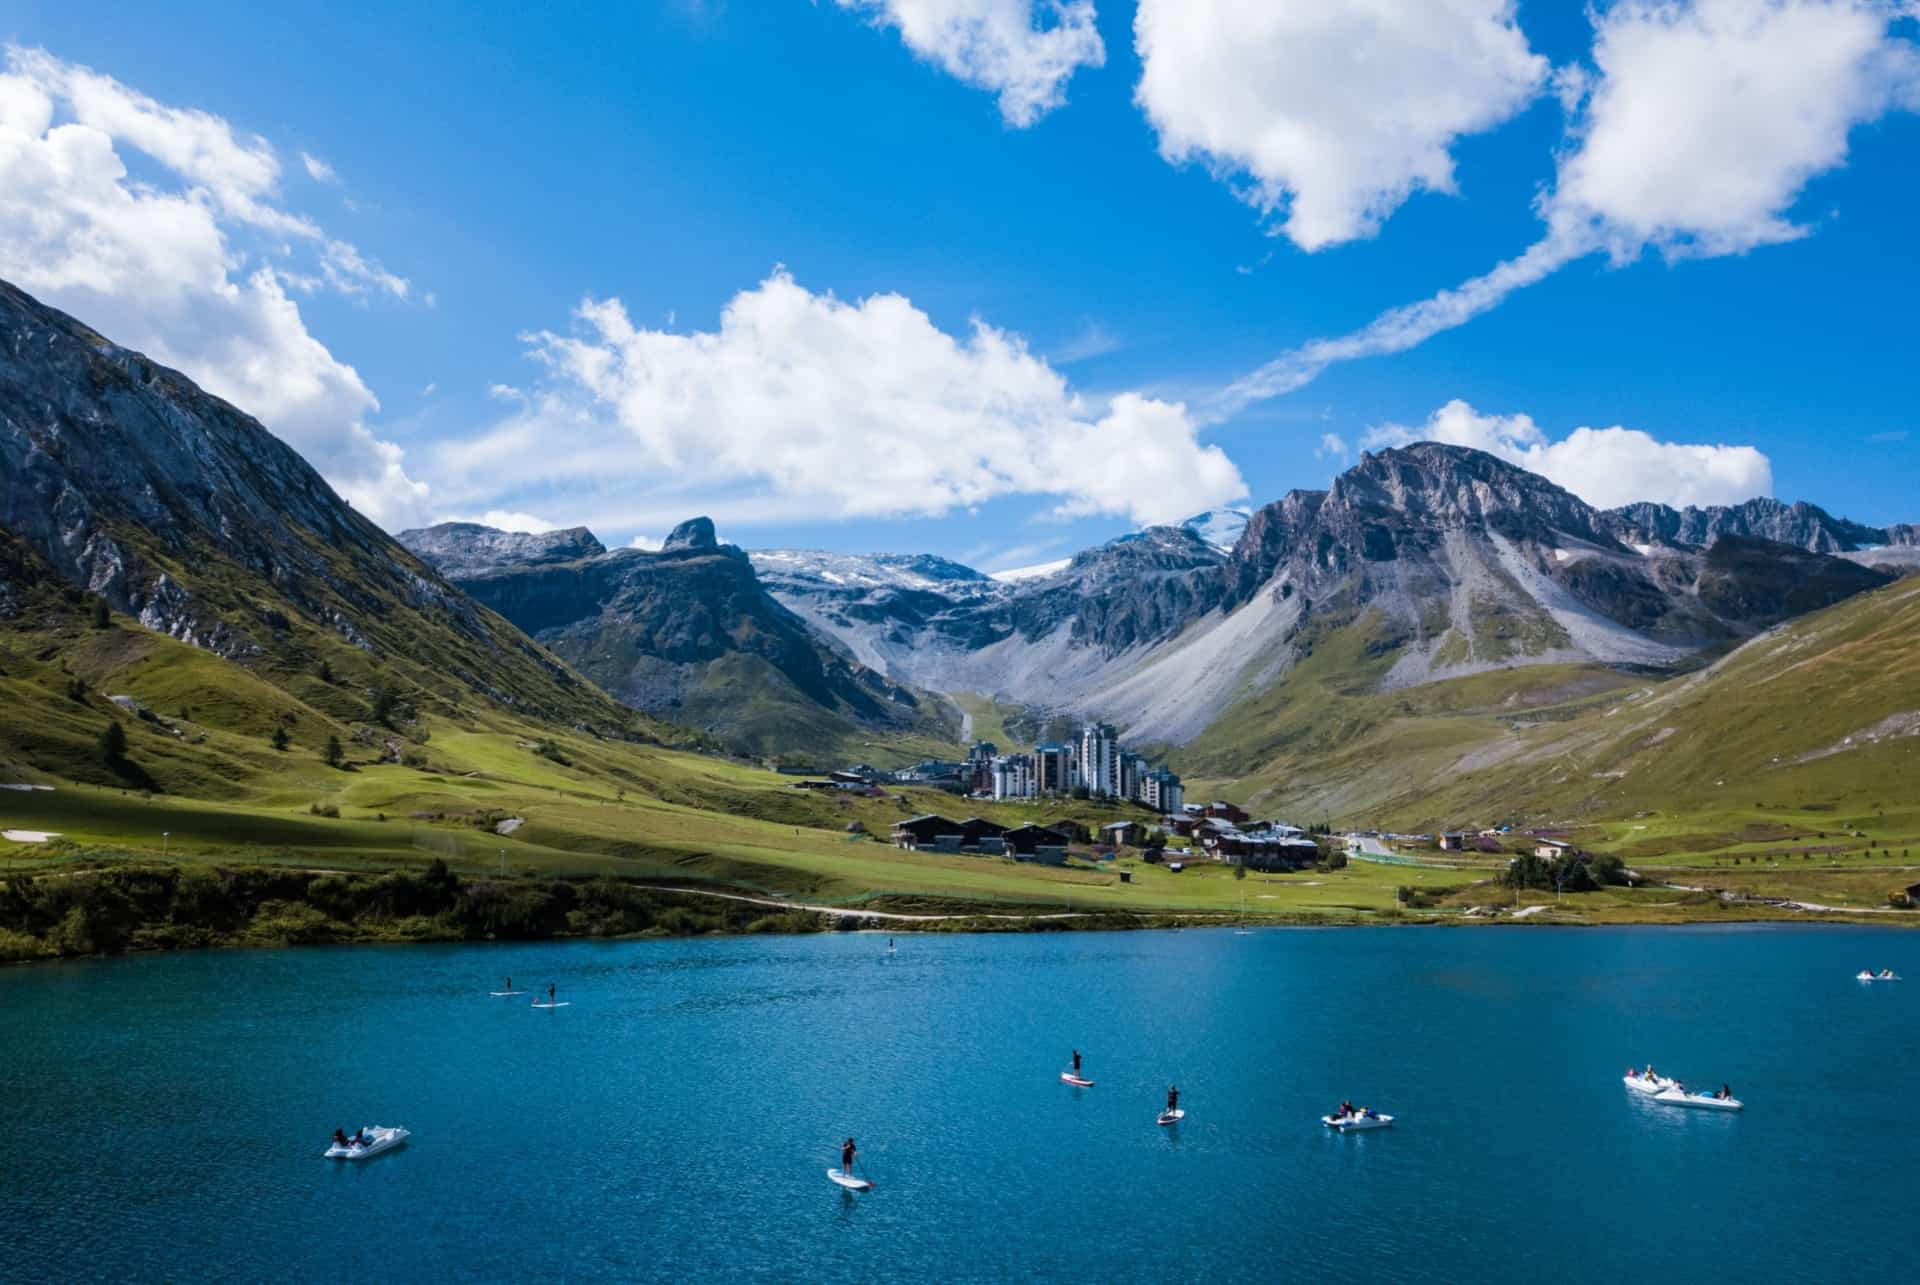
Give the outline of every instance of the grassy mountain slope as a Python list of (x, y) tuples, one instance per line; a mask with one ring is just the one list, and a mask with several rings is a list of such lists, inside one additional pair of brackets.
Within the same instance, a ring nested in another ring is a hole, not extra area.
[(1920, 844), (1920, 580), (1910, 578), (1775, 628), (1695, 673), (1655, 681), (1591, 667), (1554, 666), (1498, 671), (1386, 693), (1372, 686), (1379, 665), (1365, 619), (1322, 640), (1290, 681), (1237, 708), (1181, 756), (1197, 784), (1298, 818), (1414, 829), (1504, 823), (1582, 827), (1583, 838), (1633, 857), (1791, 847), (1805, 849)]

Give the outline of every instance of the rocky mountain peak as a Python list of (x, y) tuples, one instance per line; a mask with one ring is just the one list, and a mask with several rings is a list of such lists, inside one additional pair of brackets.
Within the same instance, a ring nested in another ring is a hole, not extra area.
[(538, 533), (504, 531), (475, 523), (451, 522), (400, 533), (396, 538), (415, 555), (451, 578), (469, 578), (512, 567), (548, 565), (596, 557), (606, 553), (606, 547), (584, 526)]
[(681, 522), (668, 535), (662, 546), (662, 552), (714, 550), (719, 547), (714, 523), (710, 517), (700, 516)]
[(1547, 529), (1611, 545), (1612, 539), (1595, 528), (1596, 512), (1580, 499), (1546, 479), (1481, 450), (1434, 442), (1423, 442), (1363, 455), (1359, 464), (1333, 480), (1328, 502), (1337, 509), (1385, 511), (1437, 529), (1474, 525), (1531, 533)]

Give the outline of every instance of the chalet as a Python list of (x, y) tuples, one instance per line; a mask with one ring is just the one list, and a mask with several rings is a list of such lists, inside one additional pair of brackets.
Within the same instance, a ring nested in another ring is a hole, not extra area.
[(1310, 839), (1247, 834), (1235, 831), (1219, 834), (1206, 841), (1209, 852), (1218, 859), (1230, 859), (1250, 869), (1263, 871), (1292, 870), (1315, 864), (1319, 859), (1319, 846)]
[(958, 824), (967, 844), (972, 845), (980, 843), (985, 838), (1000, 839), (1009, 828), (978, 816), (966, 818)]
[(1552, 839), (1538, 839), (1534, 851), (1534, 855), (1544, 860), (1553, 860), (1572, 854), (1575, 850), (1572, 844), (1564, 841)]
[(1146, 835), (1146, 828), (1138, 821), (1127, 820), (1109, 823), (1101, 827), (1100, 834), (1101, 842), (1113, 846), (1137, 846), (1144, 842)]
[(1033, 855), (1039, 847), (1058, 847), (1063, 849), (1069, 844), (1069, 838), (1054, 829), (1033, 824), (1028, 824), (1004, 830), (999, 837), (1006, 851), (1022, 855)]
[(1464, 833), (1452, 832), (1440, 834), (1438, 842), (1440, 849), (1444, 851), (1461, 851), (1466, 847), (1467, 837)]
[(1227, 821), (1236, 826), (1244, 824), (1251, 819), (1249, 814), (1237, 806), (1225, 801), (1215, 801), (1205, 805), (1204, 816)]
[(943, 846), (939, 841), (944, 836), (950, 836), (954, 841), (952, 846), (956, 851), (964, 835), (961, 824), (933, 814), (926, 814), (898, 822), (892, 829), (892, 840), (898, 847), (911, 850), (939, 848)]
[(1084, 823), (1069, 819), (1060, 819), (1048, 823), (1047, 828), (1065, 837), (1068, 842), (1089, 843), (1092, 837), (1089, 827)]

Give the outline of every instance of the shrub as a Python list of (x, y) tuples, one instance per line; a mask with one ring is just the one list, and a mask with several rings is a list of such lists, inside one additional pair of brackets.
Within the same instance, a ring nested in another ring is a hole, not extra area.
[(310, 805), (309, 814), (317, 817), (338, 818), (340, 814), (337, 805), (324, 804), (316, 802)]
[(276, 725), (271, 736), (271, 742), (274, 749), (278, 751), (284, 751), (288, 748), (289, 740), (288, 734), (283, 726)]
[(337, 735), (329, 734), (325, 749), (325, 760), (330, 767), (341, 767), (344, 757), (342, 747)]
[(91, 615), (92, 626), (96, 629), (105, 629), (110, 628), (112, 623), (109, 605), (104, 598), (94, 598)]
[(114, 767), (124, 761), (127, 749), (127, 738), (123, 726), (116, 720), (110, 720), (99, 737), (99, 749), (103, 762)]

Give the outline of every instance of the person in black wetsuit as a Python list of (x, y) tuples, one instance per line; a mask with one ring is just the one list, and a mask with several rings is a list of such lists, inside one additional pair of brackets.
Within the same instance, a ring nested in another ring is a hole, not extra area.
[(1170, 1085), (1167, 1096), (1167, 1102), (1166, 1111), (1169, 1115), (1178, 1109), (1179, 1091), (1176, 1086)]
[(1077, 1078), (1081, 1078), (1081, 1054), (1076, 1048), (1072, 1053), (1072, 1069), (1073, 1075)]
[(554, 984), (550, 983), (549, 990), (549, 1007), (553, 1007), (555, 1003), (556, 993), (556, 988)]
[(850, 1135), (842, 1145), (842, 1159), (841, 1172), (843, 1176), (852, 1177), (854, 1161), (857, 1151), (855, 1141)]
[(344, 1147), (349, 1146), (349, 1139), (342, 1129), (336, 1128), (333, 1133), (332, 1141), (335, 1146)]

